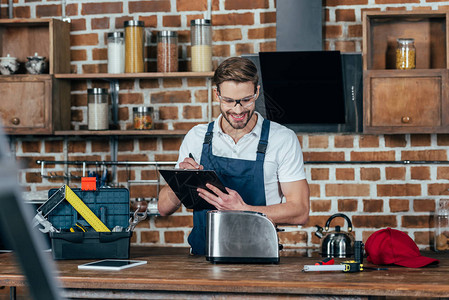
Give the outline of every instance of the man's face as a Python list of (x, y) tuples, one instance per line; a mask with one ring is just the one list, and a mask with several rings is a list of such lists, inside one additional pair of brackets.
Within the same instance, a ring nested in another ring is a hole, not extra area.
[[(244, 129), (254, 114), (255, 108), (255, 101), (258, 95), (255, 96), (254, 85), (252, 82), (246, 82), (242, 83), (231, 81), (226, 81), (220, 84), (220, 91), (216, 93), (216, 97), (219, 98), (220, 106), (220, 110), (224, 118), (233, 129)], [(236, 102), (230, 100), (241, 100), (239, 105)]]

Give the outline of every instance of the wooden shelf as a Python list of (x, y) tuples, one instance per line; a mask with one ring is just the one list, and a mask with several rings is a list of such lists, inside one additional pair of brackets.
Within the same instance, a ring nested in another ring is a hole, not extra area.
[(67, 131), (55, 131), (54, 134), (56, 136), (182, 136), (184, 135), (189, 131), (185, 130), (102, 130), (98, 131), (92, 130), (69, 130)]
[[(66, 81), (53, 79), (53, 75), (57, 73), (65, 73), (70, 72), (70, 24), (57, 19), (2, 19), (0, 23), (0, 56), (10, 55), (17, 58), (20, 63), (19, 74), (0, 76), (0, 93), (1, 97), (0, 110), (0, 117), (4, 129), (7, 134), (21, 135), (40, 134), (51, 134), (56, 130), (70, 130), (70, 83)], [(27, 74), (24, 66), (28, 56), (35, 54), (46, 57), (49, 68), (46, 74), (35, 75)]]
[(141, 79), (150, 78), (209, 78), (214, 76), (214, 72), (173, 72), (169, 73), (153, 72), (147, 72), (143, 73), (125, 73), (119, 74), (99, 73), (77, 74), (55, 74), (55, 78), (60, 79), (80, 80), (91, 79), (134, 79), (143, 78)]
[[(419, 133), (444, 133), (449, 131), (449, 95), (448, 82), (449, 42), (447, 25), (449, 15), (447, 11), (423, 11), (379, 12), (369, 11), (363, 13), (363, 68), (364, 72), (363, 123), (365, 133), (378, 134), (386, 133), (390, 134)], [(416, 47), (416, 69), (408, 70), (396, 70), (396, 46), (398, 38), (414, 38)]]
[(54, 19), (48, 18), (43, 18), (29, 19), (25, 19), (16, 18), (12, 19), (0, 19), (0, 24), (4, 24), (10, 26), (26, 26), (42, 24), (48, 23), (52, 21)]
[(394, 12), (388, 11), (386, 12), (366, 11), (363, 17), (363, 60), (364, 70), (372, 70), (395, 69), (396, 65), (396, 54), (397, 38), (414, 38), (416, 49), (416, 69), (440, 69), (449, 67), (447, 58), (449, 49), (447, 48), (448, 40), (447, 24), (448, 14), (446, 11), (402, 11)]

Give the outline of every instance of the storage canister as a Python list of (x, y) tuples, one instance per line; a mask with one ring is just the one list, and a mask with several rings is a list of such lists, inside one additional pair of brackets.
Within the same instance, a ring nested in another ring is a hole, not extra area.
[(144, 29), (144, 21), (124, 21), (125, 33), (125, 73), (135, 73), (144, 72), (144, 46), (145, 42)]
[(396, 69), (415, 69), (416, 63), (416, 51), (413, 38), (397, 38), (396, 61)]
[(212, 71), (212, 44), (211, 46), (212, 38), (211, 21), (207, 19), (196, 19), (191, 21), (191, 63), (193, 72), (207, 72)]
[(92, 88), (88, 90), (88, 130), (107, 130), (109, 127), (109, 113), (108, 94), (108, 90), (103, 88)]
[(108, 57), (108, 73), (118, 74), (119, 73), (124, 73), (125, 68), (124, 67), (125, 63), (124, 59), (125, 57), (125, 53), (124, 36), (123, 32), (112, 32), (108, 34), (108, 45), (107, 49)]
[(159, 31), (157, 37), (157, 72), (178, 72), (178, 47), (177, 43), (178, 41), (178, 37), (177, 32), (173, 31)]
[(438, 202), (438, 207), (435, 213), (435, 220), (434, 218), (435, 225), (434, 246), (436, 251), (449, 251), (449, 199), (440, 199), (439, 204)]
[(143, 106), (139, 107), (135, 107), (133, 108), (133, 112), (134, 128), (140, 130), (147, 130), (152, 128), (153, 122), (153, 108), (151, 107), (146, 107)]
[(20, 63), (19, 65), (19, 63), (15, 57), (11, 57), (8, 53), (6, 57), (0, 57), (0, 71), (2, 75), (10, 75), (14, 74), (18, 71)]

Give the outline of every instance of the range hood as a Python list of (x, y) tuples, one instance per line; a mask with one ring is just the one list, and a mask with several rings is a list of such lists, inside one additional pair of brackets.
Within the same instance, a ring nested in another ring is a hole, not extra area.
[(323, 17), (322, 0), (281, 0), (276, 2), (276, 51), (319, 51), (323, 50), (322, 28)]

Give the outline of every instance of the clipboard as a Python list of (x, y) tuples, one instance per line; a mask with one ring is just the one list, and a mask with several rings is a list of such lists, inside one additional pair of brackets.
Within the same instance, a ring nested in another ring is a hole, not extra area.
[(189, 209), (201, 210), (204, 209), (216, 209), (215, 207), (203, 199), (198, 195), (197, 188), (202, 188), (214, 194), (216, 194), (206, 187), (206, 183), (209, 183), (220, 189), (222, 192), (227, 193), (225, 187), (213, 170), (196, 170), (173, 169), (169, 170), (158, 170), (167, 183), (184, 206)]

